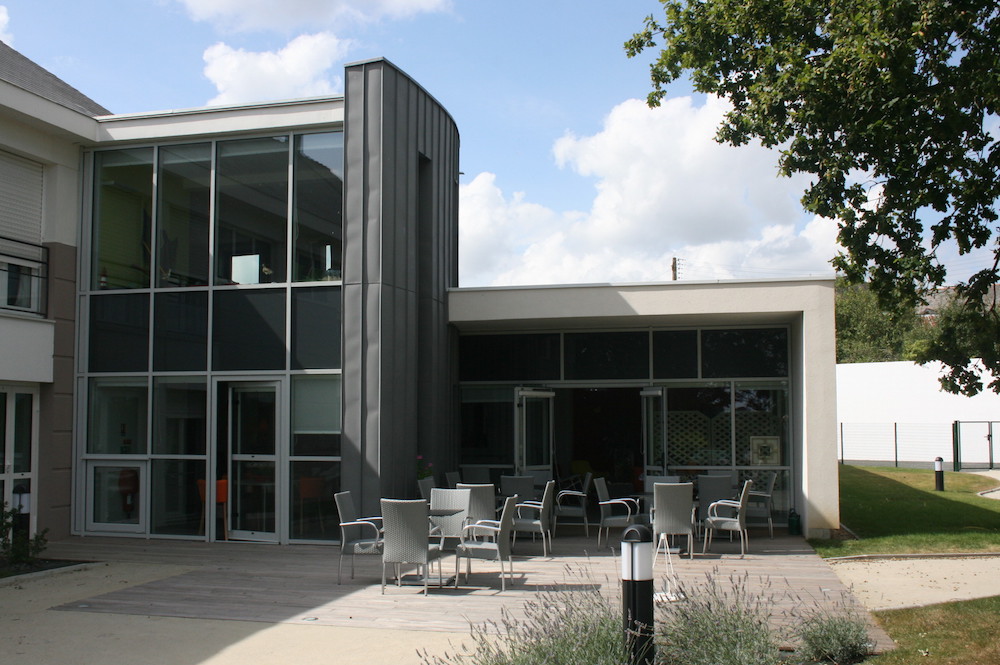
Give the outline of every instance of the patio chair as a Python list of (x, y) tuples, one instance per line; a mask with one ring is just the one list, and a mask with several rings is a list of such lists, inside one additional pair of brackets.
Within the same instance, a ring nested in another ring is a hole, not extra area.
[(430, 543), (428, 539), (429, 530), (428, 505), (423, 499), (412, 500), (380, 499), (384, 530), (383, 537), (382, 573), (381, 591), (384, 595), (386, 576), (386, 564), (392, 564), (395, 568), (395, 576), (398, 587), (401, 581), (400, 568), (401, 564), (414, 564), (423, 569), (424, 595), (428, 594), (431, 562), (438, 560), (438, 584), (440, 588), (442, 579), (441, 565), (442, 547), (440, 543)]
[(354, 556), (359, 555), (381, 555), (383, 546), (381, 534), (381, 517), (372, 517), (358, 518), (351, 491), (342, 491), (334, 495), (335, 501), (340, 518), (341, 539), (340, 554), (338, 569), (338, 584), (342, 584), (342, 566), (344, 553), (351, 554), (351, 578), (354, 579)]
[(418, 487), (420, 495), (426, 502), (430, 500), (431, 489), (435, 487), (436, 485), (433, 475), (418, 479)]
[(766, 489), (750, 492), (748, 507), (748, 518), (760, 517), (766, 519), (768, 525), (769, 537), (773, 540), (773, 522), (772, 518), (773, 508), (773, 491), (776, 483), (777, 473), (773, 471), (768, 474), (767, 479), (764, 484)]
[(447, 545), (448, 540), (460, 540), (463, 534), (462, 529), (467, 523), (470, 501), (471, 489), (451, 489), (434, 487), (430, 491), (430, 499), (429, 506), (431, 511), (442, 509), (450, 509), (458, 511), (451, 515), (439, 516), (434, 516), (429, 519), (440, 531), (435, 534), (441, 537), (443, 546)]
[[(609, 534), (611, 528), (623, 528), (632, 524), (639, 512), (639, 503), (637, 499), (630, 497), (610, 498), (605, 479), (601, 477), (594, 479), (594, 486), (597, 494), (600, 511), (600, 520), (598, 534), (598, 546), (600, 546), (602, 531)], [(622, 510), (626, 510), (625, 514), (621, 514)]]
[(696, 526), (700, 529), (704, 524), (708, 516), (709, 507), (716, 501), (725, 500), (730, 500), (734, 498), (730, 475), (703, 474), (697, 476), (698, 509), (698, 517)]
[(507, 574), (513, 579), (511, 538), (517, 497), (506, 497), (499, 520), (480, 520), (465, 527), (464, 531), (467, 535), (456, 547), (456, 565), (455, 588), (458, 586), (461, 559), (466, 558), (466, 584), (471, 573), (471, 562), (473, 558), (482, 560), (499, 561), (500, 568), (501, 591), (505, 591), (504, 563), (507, 562)]
[(537, 496), (534, 483), (536, 479), (532, 476), (524, 475), (512, 476), (514, 475), (501, 475), (500, 480), (500, 495), (503, 497), (513, 496), (517, 495), (522, 501), (529, 500), (535, 500)]
[(516, 504), (517, 513), (513, 521), (513, 538), (516, 542), (517, 532), (541, 533), (543, 540), (543, 556), (548, 556), (548, 552), (552, 547), (552, 514), (555, 490), (555, 480), (550, 480), (546, 484), (541, 501), (525, 501)]
[(653, 496), (652, 527), (656, 548), (653, 559), (654, 565), (661, 550), (666, 554), (668, 564), (672, 572), (671, 549), (669, 543), (669, 536), (687, 535), (688, 541), (687, 547), (689, 558), (693, 558), (694, 520), (695, 515), (693, 493), (693, 483), (655, 483), (653, 487)]
[(497, 515), (496, 506), (496, 494), (495, 485), (488, 483), (457, 483), (457, 489), (470, 489), (470, 495), (468, 515), (468, 523), (472, 524), (484, 520), (495, 520)]
[(705, 532), (705, 538), (703, 542), (703, 554), (707, 551), (711, 544), (713, 533), (718, 530), (733, 532), (738, 532), (740, 536), (741, 556), (743, 558), (748, 547), (748, 535), (746, 525), (746, 514), (750, 491), (754, 481), (745, 480), (739, 501), (729, 500), (721, 500), (713, 502), (709, 507), (708, 514), (704, 524)]
[(564, 517), (579, 518), (585, 528), (585, 533), (589, 538), (588, 504), (588, 496), (593, 477), (592, 472), (586, 472), (579, 489), (564, 489), (559, 491), (556, 497), (555, 514), (553, 529), (554, 532), (558, 525), (559, 519)]
[(457, 488), (457, 486), (461, 481), (461, 477), (459, 471), (450, 471), (445, 473), (445, 479), (447, 487), (452, 489)]

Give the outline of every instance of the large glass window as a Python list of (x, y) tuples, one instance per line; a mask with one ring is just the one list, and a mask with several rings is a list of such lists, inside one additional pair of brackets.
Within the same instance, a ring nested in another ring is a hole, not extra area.
[(482, 335), (467, 335), (460, 338), (460, 356), (459, 365), (462, 381), (524, 381), (555, 380), (560, 378), (560, 337), (558, 333), (539, 333), (534, 334)]
[(341, 376), (299, 376), (294, 378), (292, 397), (292, 456), (340, 456), (341, 412)]
[(90, 297), (89, 356), (89, 367), (91, 372), (135, 372), (148, 370), (149, 298), (148, 293), (131, 293), (127, 294), (106, 294)]
[(788, 401), (788, 390), (786, 382), (736, 382), (734, 395), (735, 423), (736, 464), (740, 466), (785, 466), (789, 464), (788, 455), (789, 424)]
[(216, 284), (254, 284), (286, 281), (285, 259), (288, 188), (288, 136), (228, 141), (218, 143), (217, 176), (217, 196)]
[(144, 379), (93, 379), (90, 383), (87, 449), (89, 453), (122, 455), (143, 454), (147, 453), (147, 385)]
[(159, 151), (157, 265), (157, 286), (182, 286), (207, 285), (209, 274), (209, 235), (211, 171), (211, 143), (161, 147)]
[(198, 481), (205, 478), (205, 462), (201, 460), (156, 459), (152, 461), (150, 483), (150, 531), (155, 534), (174, 535), (199, 535), (203, 533), (206, 511), (204, 500), (200, 496)]
[(138, 525), (142, 522), (141, 490), (141, 467), (125, 465), (94, 465), (92, 469), (93, 476), (91, 485), (92, 491), (91, 497), (93, 522), (97, 523), (131, 525)]
[(276, 370), (285, 368), (285, 292), (281, 290), (224, 290), (215, 292), (213, 300), (213, 369), (218, 370), (250, 370), (255, 369)]
[(699, 467), (731, 465), (731, 392), (728, 384), (682, 387), (668, 387), (667, 392), (667, 435), (668, 467), (678, 466)]
[(602, 333), (566, 333), (565, 338), (565, 378), (571, 380), (600, 379), (644, 379), (649, 377), (649, 335), (645, 332), (624, 332)]
[(154, 454), (169, 455), (203, 455), (206, 451), (207, 406), (207, 390), (204, 378), (166, 377), (154, 378), (154, 411), (153, 450)]
[(786, 377), (788, 373), (788, 346), (787, 329), (748, 329), (706, 330), (702, 331), (702, 374), (703, 378), (776, 377)]
[(339, 288), (321, 287), (297, 288), (292, 290), (292, 369), (334, 369), (341, 367), (341, 293)]
[(171, 291), (154, 295), (153, 371), (204, 371), (207, 367), (208, 291)]
[(514, 390), (509, 387), (463, 387), (461, 393), (461, 464), (466, 465), (506, 465), (512, 468), (514, 451), (513, 445), (515, 425), (514, 418)]
[(135, 288), (148, 288), (150, 284), (152, 205), (153, 195), (153, 148), (134, 148), (96, 153), (94, 171), (94, 215), (92, 287), (104, 289)]
[(698, 352), (697, 348), (698, 330), (673, 330), (671, 331), (654, 331), (652, 336), (653, 344), (653, 356), (654, 378), (661, 379), (698, 378)]
[(341, 279), (342, 260), (343, 132), (326, 133), (296, 136), (294, 148), (293, 218), (294, 250), (294, 270), (293, 281), (324, 281)]

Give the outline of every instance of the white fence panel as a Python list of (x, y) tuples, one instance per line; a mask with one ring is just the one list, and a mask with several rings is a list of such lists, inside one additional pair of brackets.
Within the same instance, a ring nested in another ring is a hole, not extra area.
[(953, 460), (952, 426), (947, 424), (900, 423), (896, 425), (897, 437), (898, 462), (911, 466), (915, 463), (932, 465), (936, 457), (941, 457), (946, 465), (950, 465)]
[(892, 464), (895, 458), (895, 444), (893, 423), (842, 423), (841, 428), (841, 459), (852, 461), (886, 462)]
[(993, 459), (991, 436), (994, 430), (1000, 433), (1000, 423), (994, 422), (960, 422), (959, 427), (959, 435), (961, 464), (963, 468), (988, 468), (997, 460)]

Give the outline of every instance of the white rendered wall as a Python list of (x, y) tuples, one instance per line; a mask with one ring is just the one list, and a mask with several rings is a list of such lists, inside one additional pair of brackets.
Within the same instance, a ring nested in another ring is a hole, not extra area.
[(942, 373), (940, 364), (921, 365), (903, 362), (837, 364), (837, 406), (838, 420), (843, 423), (951, 423), (955, 421), (981, 421), (1000, 420), (1000, 395), (987, 390), (973, 397), (952, 394), (942, 391), (938, 378)]

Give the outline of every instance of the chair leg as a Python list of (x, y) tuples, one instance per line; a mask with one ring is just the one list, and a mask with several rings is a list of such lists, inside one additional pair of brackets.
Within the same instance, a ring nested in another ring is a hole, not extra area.
[(342, 584), (342, 571), (343, 555), (342, 550), (339, 557), (338, 574), (338, 585)]
[(385, 574), (385, 563), (384, 560), (382, 565), (381, 588), (381, 592), (384, 596), (385, 583), (386, 579)]

